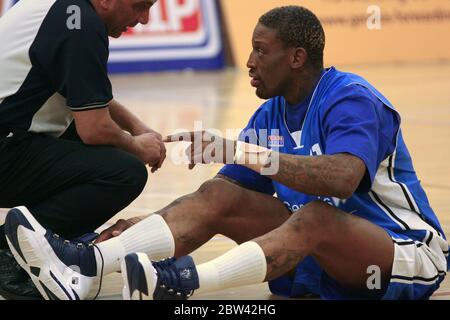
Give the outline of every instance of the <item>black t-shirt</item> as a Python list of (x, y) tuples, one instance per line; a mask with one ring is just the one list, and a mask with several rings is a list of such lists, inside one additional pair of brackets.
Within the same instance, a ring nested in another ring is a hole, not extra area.
[(89, 0), (41, 0), (37, 1), (20, 1), (0, 19), (0, 40), (2, 44), (0, 55), (0, 127), (16, 128), (58, 136), (64, 133), (73, 119), (72, 112), (106, 107), (113, 97), (111, 84), (107, 74), (107, 63), (109, 52), (109, 44), (106, 26), (97, 14)]

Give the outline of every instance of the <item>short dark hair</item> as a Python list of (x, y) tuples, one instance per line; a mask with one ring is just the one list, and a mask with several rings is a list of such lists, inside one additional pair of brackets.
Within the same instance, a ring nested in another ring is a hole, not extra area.
[(261, 16), (258, 22), (267, 27), (276, 30), (281, 41), (288, 47), (302, 47), (307, 51), (309, 60), (314, 67), (319, 68), (323, 68), (323, 55), (325, 44), (325, 34), (322, 26), (316, 15), (306, 8), (299, 6), (282, 6), (271, 10)]

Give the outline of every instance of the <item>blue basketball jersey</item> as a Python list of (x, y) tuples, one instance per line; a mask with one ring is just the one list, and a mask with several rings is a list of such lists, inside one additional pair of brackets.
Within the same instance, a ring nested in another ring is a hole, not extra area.
[[(399, 129), (392, 135), (393, 139), (392, 148), (385, 154), (366, 154), (357, 150), (364, 150), (364, 146), (351, 146), (353, 140), (356, 145), (360, 141), (356, 135), (352, 141), (352, 129), (348, 129), (349, 144), (345, 145), (332, 145), (326, 125), (330, 102), (344, 88), (351, 91), (364, 89), (377, 99), (384, 111), (389, 111), (400, 124), (400, 116), (390, 102), (377, 90), (360, 76), (339, 71), (332, 67), (324, 72), (312, 95), (299, 135), (294, 135), (289, 130), (285, 116), (286, 102), (283, 97), (272, 98), (258, 110), (249, 125), (253, 125), (252, 131), (260, 145), (271, 148), (277, 152), (302, 156), (314, 156), (344, 152), (356, 155), (364, 161), (368, 170), (367, 187), (361, 187), (348, 199), (342, 199), (308, 195), (291, 189), (282, 184), (249, 171), (245, 167), (231, 165), (225, 166), (220, 173), (237, 180), (245, 186), (257, 191), (268, 193), (276, 192), (277, 196), (293, 213), (311, 201), (321, 200), (350, 214), (361, 217), (385, 229), (422, 242), (428, 242), (433, 236), (439, 239), (440, 250), (448, 257), (449, 246), (439, 222), (429, 203), (414, 170), (411, 158)], [(305, 286), (305, 292), (316, 292), (321, 269), (309, 256), (298, 267), (299, 274), (303, 277), (300, 284)], [(248, 133), (241, 140), (252, 140)], [(380, 123), (380, 128), (373, 129), (381, 132), (384, 123)], [(342, 126), (345, 126), (345, 119), (342, 119)]]

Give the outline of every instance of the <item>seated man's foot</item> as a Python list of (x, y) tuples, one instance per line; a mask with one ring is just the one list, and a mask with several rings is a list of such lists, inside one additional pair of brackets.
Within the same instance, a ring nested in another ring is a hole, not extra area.
[(0, 249), (0, 296), (8, 300), (43, 300), (42, 296), (32, 281), (29, 275), (22, 269), (13, 256), (9, 249)]
[(75, 300), (84, 299), (88, 294), (93, 283), (97, 278), (97, 266), (93, 244), (88, 242), (94, 238), (77, 241), (64, 240), (56, 234), (43, 228), (32, 215), (26, 207), (19, 207), (9, 210), (5, 222), (5, 234), (12, 253), (19, 264), (29, 275), (39, 291), (46, 300)]
[(185, 300), (193, 294), (194, 290), (199, 289), (199, 280), (196, 268), (192, 258), (188, 255), (178, 259), (173, 258), (151, 263), (146, 253), (133, 253), (128, 255), (123, 259), (121, 267), (122, 275), (124, 281), (123, 296), (124, 300)]

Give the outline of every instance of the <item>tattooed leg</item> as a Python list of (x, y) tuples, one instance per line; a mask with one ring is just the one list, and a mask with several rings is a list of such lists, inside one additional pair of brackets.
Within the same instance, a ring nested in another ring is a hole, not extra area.
[(190, 253), (195, 250), (217, 234), (225, 235), (238, 243), (244, 242), (268, 232), (278, 227), (289, 218), (290, 213), (279, 200), (271, 196), (248, 190), (222, 178), (215, 178), (203, 184), (196, 192), (180, 198), (156, 213), (161, 215), (167, 223), (175, 240), (175, 256), (179, 257)]
[(366, 282), (369, 276), (367, 272), (369, 266), (378, 266), (381, 271), (381, 278), (383, 286), (387, 285), (390, 276), (393, 260), (393, 244), (391, 239), (383, 229), (366, 220), (341, 211), (320, 201), (316, 201), (309, 204), (294, 214), (280, 227), (260, 237), (253, 240), (261, 246), (266, 257), (267, 267), (266, 280), (271, 280), (287, 273), (294, 268), (303, 259), (307, 256), (313, 256), (320, 266), (334, 279), (342, 285), (352, 289), (367, 289)]

